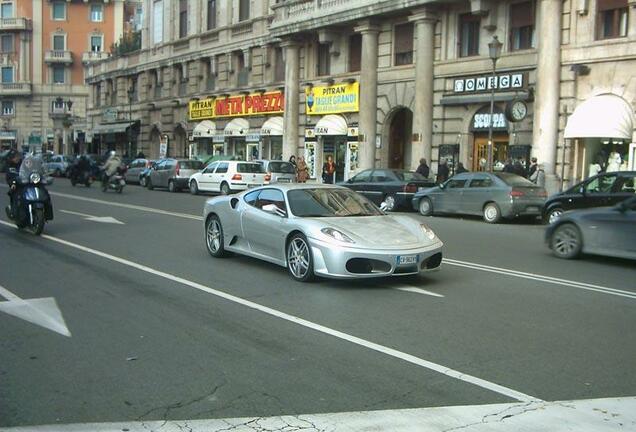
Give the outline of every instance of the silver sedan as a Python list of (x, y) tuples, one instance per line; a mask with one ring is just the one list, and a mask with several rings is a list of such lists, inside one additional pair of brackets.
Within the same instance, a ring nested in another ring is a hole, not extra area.
[(429, 227), (407, 216), (387, 215), (365, 197), (344, 187), (329, 185), (283, 184), (265, 186), (249, 190), (236, 195), (214, 197), (206, 202), (204, 209), (205, 241), (209, 253), (214, 257), (224, 257), (228, 251), (258, 258), (287, 268), (292, 278), (304, 282), (313, 279), (316, 275), (331, 278), (363, 278), (414, 274), (439, 268), (442, 260), (442, 242)]

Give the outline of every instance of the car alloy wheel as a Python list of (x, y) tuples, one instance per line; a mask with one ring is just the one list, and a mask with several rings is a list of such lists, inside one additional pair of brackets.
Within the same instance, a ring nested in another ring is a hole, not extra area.
[(580, 254), (582, 247), (582, 237), (578, 228), (574, 224), (566, 223), (557, 227), (554, 231), (551, 237), (550, 246), (554, 254), (558, 257), (566, 259), (571, 259), (575, 258)]
[(385, 205), (385, 210), (388, 211), (393, 211), (395, 208), (396, 203), (395, 196), (391, 194), (386, 196), (385, 197), (383, 201)]
[(309, 281), (314, 277), (313, 270), (313, 261), (310, 248), (304, 235), (297, 233), (289, 241), (287, 245), (287, 265), (289, 272), (294, 279), (298, 281), (305, 282)]
[(560, 218), (564, 211), (560, 208), (555, 208), (551, 210), (550, 210), (548, 214), (548, 223), (551, 224), (555, 222)]
[(419, 205), (419, 213), (425, 216), (428, 216), (432, 214), (432, 203), (430, 199), (426, 197), (425, 197), (420, 200)]
[(497, 223), (501, 217), (501, 213), (499, 208), (496, 203), (490, 203), (486, 204), (483, 210), (483, 218), (485, 222), (490, 223)]
[(221, 184), (220, 190), (223, 195), (229, 195), (231, 191), (229, 185), (225, 182)]
[(223, 257), (225, 253), (223, 241), (223, 231), (221, 223), (217, 216), (211, 216), (208, 220), (206, 227), (206, 245), (209, 253), (214, 257)]

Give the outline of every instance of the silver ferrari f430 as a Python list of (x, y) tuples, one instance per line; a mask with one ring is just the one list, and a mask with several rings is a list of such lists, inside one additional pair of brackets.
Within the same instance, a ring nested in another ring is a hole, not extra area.
[(272, 184), (248, 190), (236, 195), (218, 196), (207, 200), (204, 208), (205, 242), (209, 253), (214, 257), (220, 258), (231, 252), (258, 258), (287, 268), (293, 279), (300, 281), (308, 281), (316, 276), (331, 278), (364, 278), (414, 274), (439, 268), (442, 261), (442, 242), (429, 227), (410, 217), (385, 213), (365, 197), (347, 188), (330, 185), (304, 184)]

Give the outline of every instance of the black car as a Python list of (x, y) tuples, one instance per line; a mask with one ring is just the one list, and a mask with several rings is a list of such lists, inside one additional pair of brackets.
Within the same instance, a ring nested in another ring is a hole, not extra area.
[(594, 207), (612, 206), (633, 196), (636, 192), (636, 171), (623, 171), (615, 172), (601, 173), (573, 186), (567, 190), (549, 197), (543, 209), (543, 220), (548, 223), (553, 223), (562, 215), (564, 211)]
[(379, 205), (384, 202), (388, 211), (402, 207), (411, 208), (411, 198), (418, 190), (435, 186), (434, 180), (424, 177), (413, 171), (394, 169), (369, 169), (359, 173), (345, 182), (339, 184), (356, 191), (369, 199), (376, 204)]
[(636, 259), (636, 194), (634, 196), (612, 207), (605, 207), (574, 211), (565, 213), (546, 229), (546, 243), (557, 257), (568, 259), (576, 258), (582, 253), (595, 254), (632, 259)]

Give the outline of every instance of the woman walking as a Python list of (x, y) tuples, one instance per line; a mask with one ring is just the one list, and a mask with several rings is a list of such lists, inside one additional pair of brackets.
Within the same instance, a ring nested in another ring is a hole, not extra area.
[(308, 167), (305, 161), (303, 156), (299, 156), (296, 168), (297, 174), (297, 181), (300, 183), (305, 183), (309, 177), (308, 171)]

